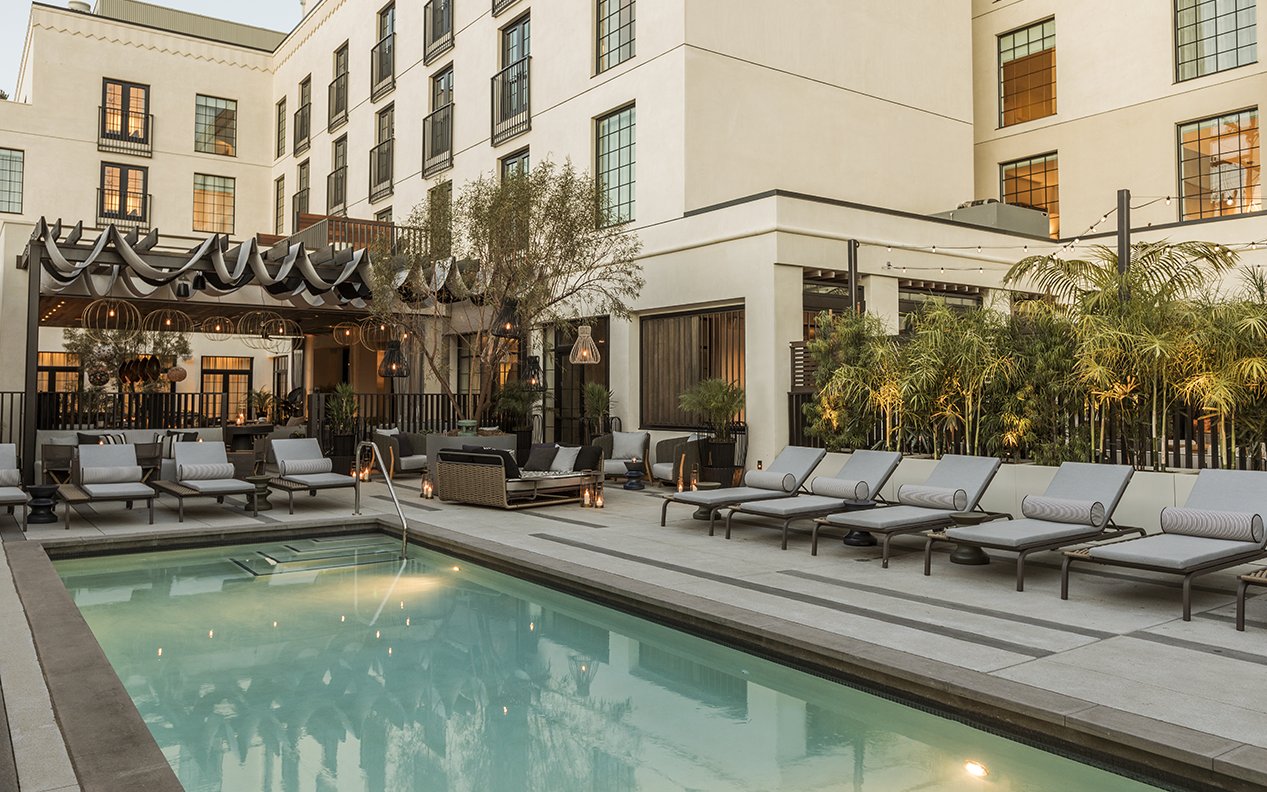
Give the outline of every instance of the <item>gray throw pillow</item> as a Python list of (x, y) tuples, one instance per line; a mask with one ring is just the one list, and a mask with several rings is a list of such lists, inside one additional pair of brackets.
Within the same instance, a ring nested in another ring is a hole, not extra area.
[(616, 460), (623, 460), (636, 458), (641, 459), (645, 456), (644, 447), (649, 433), (643, 432), (612, 432), (613, 443), (612, 458)]
[(573, 447), (569, 448), (559, 447), (549, 469), (553, 471), (566, 472), (570, 472), (574, 470), (576, 459), (580, 451), (580, 447)]
[(525, 471), (548, 471), (552, 469), (552, 464), (559, 450), (558, 446), (548, 445), (539, 445), (533, 447), (530, 452), (527, 460), (522, 469)]

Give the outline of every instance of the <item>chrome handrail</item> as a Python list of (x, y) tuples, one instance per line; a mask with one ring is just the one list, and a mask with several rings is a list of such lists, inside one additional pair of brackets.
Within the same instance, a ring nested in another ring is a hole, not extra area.
[(387, 468), (384, 464), (378, 447), (371, 441), (363, 440), (357, 446), (355, 458), (356, 465), (355, 472), (355, 507), (354, 514), (361, 515), (360, 499), (361, 491), (361, 465), (362, 451), (368, 447), (372, 453), (372, 460), (377, 461), (379, 467), (384, 473), (390, 496), (395, 506), (401, 522), (402, 532), (402, 558), (407, 558), (407, 523), (396, 494), (390, 477), (386, 476)]

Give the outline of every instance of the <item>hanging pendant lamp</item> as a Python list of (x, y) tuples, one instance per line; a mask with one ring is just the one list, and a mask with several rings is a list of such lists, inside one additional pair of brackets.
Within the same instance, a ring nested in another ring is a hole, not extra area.
[(591, 328), (587, 325), (581, 325), (578, 329), (578, 335), (570, 354), (570, 362), (574, 364), (595, 364), (601, 361), (599, 350), (591, 335)]
[(541, 392), (545, 390), (545, 378), (540, 364), (539, 357), (535, 356), (527, 356), (522, 370), (520, 375), (520, 379), (527, 391), (534, 392)]
[(379, 376), (385, 378), (400, 378), (410, 376), (410, 367), (408, 361), (401, 350), (399, 341), (392, 340), (387, 342), (387, 349), (378, 368)]
[(511, 338), (519, 338), (523, 333), (517, 312), (517, 300), (508, 299), (493, 324), (491, 334), (496, 337)]

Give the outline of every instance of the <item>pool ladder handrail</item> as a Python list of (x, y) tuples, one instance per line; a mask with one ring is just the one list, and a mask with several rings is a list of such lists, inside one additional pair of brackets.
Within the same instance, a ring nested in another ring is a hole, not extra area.
[(387, 468), (384, 464), (381, 454), (377, 446), (372, 441), (364, 440), (358, 443), (355, 459), (355, 515), (361, 515), (361, 493), (362, 471), (361, 465), (362, 451), (368, 447), (371, 451), (371, 462), (376, 461), (380, 470), (384, 473), (390, 496), (395, 506), (401, 522), (402, 532), (402, 558), (407, 558), (408, 539), (407, 532), (407, 523), (392, 483), (391, 477), (386, 475)]

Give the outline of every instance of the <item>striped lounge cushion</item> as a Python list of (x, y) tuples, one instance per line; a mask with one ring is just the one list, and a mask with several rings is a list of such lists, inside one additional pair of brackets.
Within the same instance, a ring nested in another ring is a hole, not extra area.
[(869, 485), (865, 482), (846, 480), (828, 477), (816, 477), (811, 482), (812, 494), (846, 500), (863, 501), (868, 499), (870, 492)]
[(103, 484), (140, 482), (142, 478), (142, 469), (138, 466), (118, 466), (116, 467), (98, 467), (82, 468), (81, 473), (81, 483), (86, 484)]
[(312, 475), (310, 474), (328, 473), (332, 472), (332, 461), (328, 458), (320, 459), (279, 460), (279, 469), (281, 476)]
[(1100, 502), (1063, 499), (1031, 495), (1027, 495), (1022, 502), (1022, 514), (1028, 518), (1063, 523), (1088, 525), (1094, 527), (1102, 527), (1105, 521), (1105, 508)]
[(781, 491), (791, 493), (796, 489), (796, 477), (790, 473), (780, 473), (769, 471), (754, 471), (747, 472), (743, 483), (749, 487), (768, 490)]
[(1262, 517), (1257, 514), (1212, 511), (1174, 507), (1167, 507), (1161, 511), (1161, 527), (1163, 532), (1167, 533), (1243, 542), (1262, 543), (1264, 535), (1264, 527)]
[(898, 488), (898, 502), (903, 505), (943, 510), (962, 510), (966, 508), (968, 500), (967, 493), (962, 489), (954, 489), (905, 484)]
[(14, 469), (4, 469), (0, 471), (0, 487), (16, 487), (21, 485), (22, 481), (21, 471)]
[(182, 481), (194, 481), (228, 479), (234, 479), (235, 469), (231, 463), (211, 463), (209, 464), (188, 464), (180, 466), (178, 479)]

